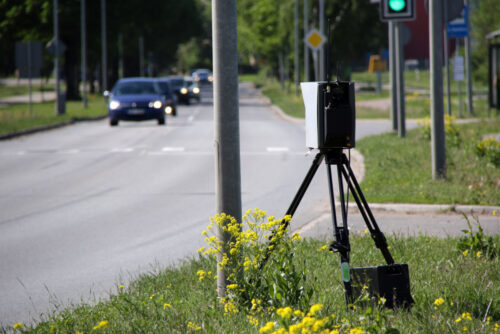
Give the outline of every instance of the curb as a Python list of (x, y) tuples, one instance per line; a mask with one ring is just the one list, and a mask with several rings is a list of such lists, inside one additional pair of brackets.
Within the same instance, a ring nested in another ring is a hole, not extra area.
[(104, 116), (88, 117), (80, 118), (76, 117), (71, 120), (54, 124), (37, 127), (28, 129), (11, 132), (0, 136), (0, 140), (7, 140), (22, 136), (50, 130), (70, 125), (74, 124), (78, 122), (91, 121), (96, 121), (104, 119), (109, 116), (106, 115), (102, 115)]

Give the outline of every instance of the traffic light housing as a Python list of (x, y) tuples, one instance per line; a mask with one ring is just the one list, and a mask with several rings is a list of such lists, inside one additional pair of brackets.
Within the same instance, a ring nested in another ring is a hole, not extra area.
[(416, 19), (416, 13), (415, 6), (416, 0), (380, 0), (380, 19), (383, 21), (408, 21)]

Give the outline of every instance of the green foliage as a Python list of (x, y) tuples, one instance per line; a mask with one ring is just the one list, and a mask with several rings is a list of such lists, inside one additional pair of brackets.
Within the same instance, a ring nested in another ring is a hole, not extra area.
[(496, 239), (491, 236), (486, 236), (477, 218), (476, 217), (477, 232), (474, 232), (471, 224), (468, 217), (464, 215), (469, 229), (461, 231), (466, 235), (459, 239), (457, 245), (457, 249), (465, 256), (470, 255), (479, 258), (483, 256), (492, 259), (497, 256), (500, 252), (500, 243), (498, 243), (498, 236)]
[(477, 156), (481, 158), (484, 158), (490, 162), (496, 167), (500, 167), (500, 142), (497, 142), (494, 137), (489, 137), (478, 142), (474, 147), (474, 151)]

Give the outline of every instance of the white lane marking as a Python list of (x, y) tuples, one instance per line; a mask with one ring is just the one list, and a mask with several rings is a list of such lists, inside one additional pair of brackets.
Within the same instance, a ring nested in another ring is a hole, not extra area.
[(188, 117), (187, 121), (189, 122), (193, 122), (195, 117), (196, 116), (192, 115)]
[(60, 150), (56, 153), (65, 154), (77, 154), (81, 151), (78, 149), (67, 149), (65, 150)]
[(162, 150), (162, 152), (184, 152), (185, 150), (185, 148), (183, 147), (163, 147)]
[(266, 150), (268, 152), (288, 152), (289, 150), (289, 148), (287, 147), (267, 147)]
[(126, 153), (133, 152), (134, 150), (134, 148), (113, 148), (111, 151), (111, 153)]
[(25, 155), (26, 153), (26, 151), (19, 151), (15, 154), (20, 155)]

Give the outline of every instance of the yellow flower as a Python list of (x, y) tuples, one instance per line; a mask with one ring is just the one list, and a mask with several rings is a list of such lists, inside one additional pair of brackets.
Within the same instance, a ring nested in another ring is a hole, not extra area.
[(20, 322), (19, 322), (13, 325), (14, 330), (15, 329), (20, 329), (24, 327), (22, 323)]
[(479, 258), (481, 257), (482, 253), (482, 251), (478, 251), (476, 254), (476, 257)]
[(305, 313), (300, 310), (296, 310), (293, 312), (294, 316), (299, 317), (304, 317)]
[(300, 233), (294, 233), (291, 239), (291, 241), (300, 241), (302, 239), (300, 235), (298, 234)]
[(229, 290), (233, 289), (236, 289), (238, 286), (238, 284), (229, 284), (228, 286), (227, 284), (227, 289), (231, 289)]
[(238, 309), (233, 302), (229, 301), (228, 302), (224, 304), (224, 309), (226, 314), (230, 314), (229, 315), (238, 313), (239, 311)]
[(274, 322), (270, 321), (271, 322), (267, 322), (266, 325), (259, 329), (259, 333), (268, 333), (274, 330)]
[(464, 250), (462, 253), (463, 256), (467, 256), (469, 252), (469, 250)]
[(462, 318), (458, 317), (460, 318), (455, 319), (455, 322), (458, 323), (462, 321)]
[(462, 314), (462, 318), (466, 320), (472, 320), (471, 315), (469, 312), (466, 312)]
[(259, 322), (260, 321), (256, 318), (249, 315), (247, 315), (247, 317), (250, 323), (251, 324), (255, 326), (258, 326)]
[(378, 301), (378, 304), (381, 305), (385, 304), (386, 300), (386, 298), (382, 297), (380, 297)]
[(292, 334), (300, 334), (301, 332), (302, 326), (301, 328), (300, 324), (294, 324), (290, 325), (289, 329), (289, 333)]
[(442, 298), (440, 297), (436, 299), (433, 304), (437, 306), (443, 305), (442, 304), (446, 301)]
[(361, 328), (358, 327), (350, 329), (349, 334), (363, 334), (364, 332), (365, 331)]
[(93, 327), (93, 330), (97, 330), (103, 328), (107, 328), (109, 326), (109, 322), (105, 320), (101, 321), (97, 325)]
[(168, 303), (164, 303), (163, 308), (165, 311), (166, 309), (167, 308), (172, 308), (172, 305)]
[(491, 214), (495, 216), (497, 212), (495, 211), (497, 210), (493, 210), (492, 212), (493, 213)]
[(317, 249), (319, 251), (328, 250), (328, 245), (325, 245)]
[(309, 315), (313, 316), (314, 315), (319, 311), (322, 309), (323, 305), (321, 304), (315, 304), (311, 306), (309, 313)]
[(188, 321), (187, 327), (196, 331), (201, 330), (202, 328), (202, 327), (197, 325), (190, 321), (189, 323)]
[(323, 328), (326, 322), (327, 321), (321, 320), (316, 320), (313, 326), (312, 325), (312, 330), (315, 332), (319, 332), (320, 329)]
[(314, 317), (307, 316), (302, 319), (301, 324), (305, 325), (303, 326), (311, 327), (313, 326), (316, 320)]
[(197, 252), (197, 253), (201, 253), (205, 251), (206, 247), (202, 247), (198, 249)]
[(198, 269), (197, 274), (199, 277), (199, 281), (201, 281), (206, 278), (206, 274), (208, 274), (203, 270), (199, 270)]
[(281, 318), (285, 318), (288, 319), (290, 318), (292, 313), (292, 309), (290, 307), (287, 307), (283, 308), (278, 308), (276, 312)]

